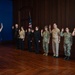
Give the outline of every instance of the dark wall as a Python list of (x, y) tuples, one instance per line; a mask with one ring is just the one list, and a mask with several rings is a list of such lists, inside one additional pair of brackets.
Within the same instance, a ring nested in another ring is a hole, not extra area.
[[(42, 28), (46, 25), (47, 25), (51, 24), (52, 26), (55, 21), (60, 29), (63, 27), (64, 28), (69, 27), (71, 32), (72, 32), (74, 27), (75, 27), (75, 20), (74, 22), (75, 18), (75, 0), (15, 0), (13, 1), (14, 15), (14, 23), (19, 23), (19, 25), (24, 25), (25, 28), (29, 27), (28, 26), (28, 14), (30, 10), (31, 14), (33, 26), (33, 29), (36, 25), (39, 26), (41, 28)], [(75, 51), (74, 50), (75, 48), (73, 43), (72, 51), (71, 49), (72, 53), (72, 56), (75, 57), (74, 54)], [(63, 53), (62, 45), (63, 43), (61, 40), (60, 47), (60, 53)]]
[(8, 41), (12, 40), (12, 24), (13, 16), (13, 12), (12, 14), (13, 11), (12, 6), (13, 8), (12, 4), (12, 0), (0, 0), (0, 23), (3, 23), (3, 27), (4, 27), (2, 31), (2, 41)]

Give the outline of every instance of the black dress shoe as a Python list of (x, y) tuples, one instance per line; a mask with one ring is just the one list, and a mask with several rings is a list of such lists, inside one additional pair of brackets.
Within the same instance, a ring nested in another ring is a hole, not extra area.
[(65, 61), (67, 59), (67, 55), (64, 59)]
[(66, 60), (70, 60), (70, 56), (69, 58), (68, 56)]
[(53, 55), (54, 58), (57, 56)]
[(59, 58), (57, 55), (56, 58)]

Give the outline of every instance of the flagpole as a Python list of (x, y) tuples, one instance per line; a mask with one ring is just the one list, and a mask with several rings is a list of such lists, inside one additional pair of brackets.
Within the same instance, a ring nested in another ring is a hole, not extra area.
[(32, 22), (30, 10), (29, 12), (29, 27), (32, 28)]

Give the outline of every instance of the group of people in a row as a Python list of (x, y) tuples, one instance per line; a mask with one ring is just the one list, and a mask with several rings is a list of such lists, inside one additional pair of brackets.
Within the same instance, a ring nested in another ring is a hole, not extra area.
[(64, 37), (64, 45), (63, 43), (64, 47), (64, 51), (65, 57), (64, 59), (69, 60), (70, 58), (71, 52), (70, 52), (73, 40), (72, 41), (72, 36), (75, 36), (75, 28), (72, 33), (70, 31), (69, 33), (69, 28), (66, 28), (64, 33), (64, 31), (63, 27), (61, 31), (60, 30), (57, 26), (55, 22), (53, 25), (53, 29), (51, 31), (51, 25), (48, 26), (50, 27), (46, 26), (44, 27), (44, 31), (43, 29), (40, 31), (38, 26), (35, 27), (35, 30), (30, 29), (32, 28), (27, 28), (29, 29), (25, 31), (23, 27), (22, 26), (19, 30), (18, 24), (15, 24), (15, 27), (12, 27), (14, 35), (13, 34), (17, 48), (19, 48), (23, 50), (25, 46), (24, 44), (25, 38), (25, 36), (27, 36), (28, 48), (28, 49), (31, 53), (32, 49), (32, 39), (34, 36), (34, 40), (35, 52), (38, 53), (39, 53), (40, 48), (39, 45), (41, 38), (42, 37), (43, 46), (44, 54), (42, 55), (48, 56), (49, 50), (50, 37), (52, 33), (52, 44), (53, 56), (57, 58), (59, 57), (59, 49), (60, 37)]

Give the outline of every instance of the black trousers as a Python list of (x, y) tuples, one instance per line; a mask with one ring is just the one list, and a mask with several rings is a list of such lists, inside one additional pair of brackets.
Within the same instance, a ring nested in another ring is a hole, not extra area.
[(32, 49), (32, 43), (29, 39), (28, 42), (28, 51), (30, 51), (31, 53)]
[(15, 38), (15, 44), (17, 49), (19, 49), (19, 38)]
[(26, 49), (25, 48), (24, 44), (24, 40), (23, 39), (19, 39), (19, 48), (22, 50)]
[(38, 40), (35, 40), (35, 44), (34, 42), (35, 46), (35, 52), (38, 53), (39, 53), (39, 44)]

